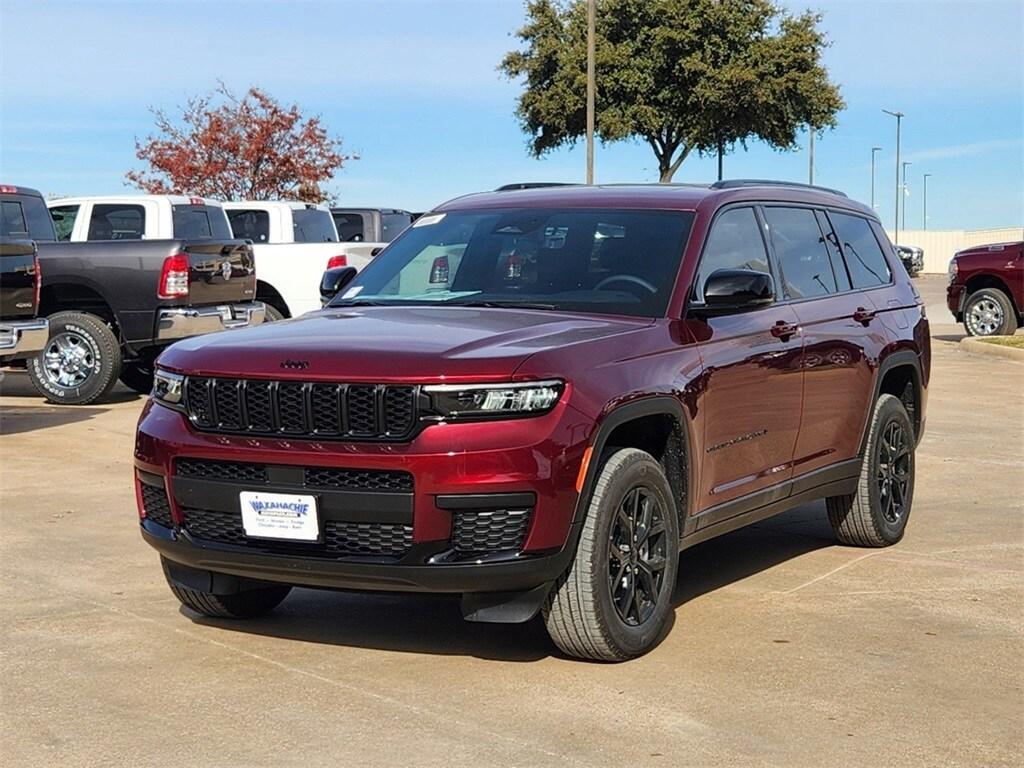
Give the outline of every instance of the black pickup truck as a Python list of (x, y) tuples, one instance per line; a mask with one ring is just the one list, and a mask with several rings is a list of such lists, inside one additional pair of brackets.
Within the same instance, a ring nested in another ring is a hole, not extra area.
[(49, 337), (42, 351), (27, 360), (28, 373), (34, 387), (52, 403), (83, 404), (102, 398), (119, 380), (138, 392), (146, 393), (151, 389), (153, 364), (160, 351), (175, 340), (221, 330), (255, 325), (264, 321), (264, 304), (254, 301), (256, 281), (254, 256), (249, 241), (232, 239), (222, 209), (198, 199), (184, 204), (225, 225), (211, 230), (210, 236), (166, 239), (102, 240), (86, 242), (58, 242), (50, 213), (40, 193), (32, 189), (0, 185), (0, 202), (4, 210), (3, 236), (35, 240), (42, 276), (38, 315), (49, 319)]
[[(0, 237), (0, 365), (37, 353), (45, 347), (48, 337), (48, 321), (44, 318), (37, 318), (40, 288), (40, 273), (36, 245), (30, 240)], [(3, 212), (5, 223), (7, 210), (5, 204)]]

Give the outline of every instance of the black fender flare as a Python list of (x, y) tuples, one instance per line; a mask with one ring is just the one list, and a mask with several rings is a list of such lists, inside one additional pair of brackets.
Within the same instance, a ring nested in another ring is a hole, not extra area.
[(678, 426), (682, 438), (685, 463), (683, 475), (684, 484), (683, 493), (684, 508), (677, 511), (680, 538), (684, 533), (684, 524), (688, 518), (688, 513), (693, 507), (693, 497), (698, 475), (698, 459), (693, 450), (695, 440), (691, 432), (691, 422), (681, 401), (673, 395), (652, 395), (620, 405), (609, 411), (599, 423), (595, 436), (590, 445), (590, 459), (578, 498), (570, 533), (571, 543), (573, 552), (585, 517), (601, 465), (600, 458), (613, 431), (624, 423), (640, 418), (659, 415), (671, 417)]
[[(918, 400), (923, 404), (923, 389), (924, 385), (920, 358), (916, 352), (906, 349), (900, 349), (885, 355), (881, 360), (875, 375), (873, 386), (873, 394), (862, 425), (860, 444), (858, 455), (864, 457), (871, 419), (875, 404), (880, 396), (882, 383), (888, 372), (897, 367), (911, 367)], [(914, 426), (918, 433), (915, 437), (919, 443), (921, 437), (919, 427), (923, 414), (917, 414)]]

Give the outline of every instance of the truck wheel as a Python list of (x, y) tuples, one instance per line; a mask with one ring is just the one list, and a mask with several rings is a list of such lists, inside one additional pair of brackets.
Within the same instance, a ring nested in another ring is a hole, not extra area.
[(672, 492), (659, 463), (649, 454), (637, 449), (620, 449), (611, 454), (600, 469), (574, 559), (567, 572), (555, 583), (542, 612), (547, 631), (557, 646), (570, 656), (601, 661), (621, 661), (644, 654), (661, 641), (668, 621), (678, 565), (678, 522)]
[(49, 340), (46, 348), (31, 360), (27, 367), (30, 379), (35, 389), (51, 403), (80, 405), (90, 403), (105, 395), (117, 381), (121, 366), (121, 350), (117, 337), (103, 319), (91, 314), (66, 310), (49, 316)]
[(138, 393), (144, 395), (148, 395), (152, 391), (154, 376), (153, 365), (144, 363), (135, 362), (131, 363), (123, 363), (121, 369), (119, 379), (124, 385)]
[(831, 497), (826, 500), (828, 518), (839, 541), (848, 545), (866, 547), (883, 547), (897, 543), (903, 536), (911, 509), (914, 488), (915, 450), (914, 428), (902, 402), (892, 395), (882, 394), (875, 405), (857, 489), (853, 494)]
[(186, 587), (167, 577), (167, 582), (172, 592), (183, 605), (193, 611), (207, 617), (237, 619), (257, 618), (270, 612), (284, 600), (291, 590), (291, 585), (272, 585), (241, 591), (231, 594), (215, 594)]
[(1018, 325), (1015, 309), (1004, 292), (995, 288), (985, 288), (974, 292), (969, 297), (964, 308), (964, 323), (967, 333), (971, 336), (1011, 335), (1016, 332)]
[(264, 323), (276, 322), (285, 319), (285, 317), (283, 313), (275, 307), (269, 304), (265, 304), (265, 314)]

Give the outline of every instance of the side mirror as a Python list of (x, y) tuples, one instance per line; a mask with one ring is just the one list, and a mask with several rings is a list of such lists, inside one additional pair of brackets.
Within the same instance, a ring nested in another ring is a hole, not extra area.
[(323, 274), (320, 286), (320, 290), (321, 306), (325, 306), (332, 300), (355, 278), (357, 271), (355, 267), (349, 266), (344, 267), (336, 267), (328, 269)]
[(775, 299), (774, 283), (771, 274), (751, 270), (733, 269), (723, 269), (713, 272), (707, 279), (704, 289), (704, 306), (699, 308), (703, 314), (728, 314), (749, 311), (764, 307), (773, 303)]

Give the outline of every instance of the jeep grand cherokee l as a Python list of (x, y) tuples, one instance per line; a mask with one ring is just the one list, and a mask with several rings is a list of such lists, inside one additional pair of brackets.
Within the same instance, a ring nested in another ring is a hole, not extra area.
[(840, 542), (874, 548), (901, 540), (912, 506), (916, 445), (923, 431), (930, 360), (928, 324), (920, 301), (873, 212), (835, 192), (760, 182), (721, 182), (707, 187), (644, 186), (547, 188), (466, 196), (419, 218), (322, 310), (285, 323), (179, 342), (161, 356), (153, 396), (140, 416), (135, 451), (135, 483), (143, 538), (159, 551), (170, 587), (184, 605), (204, 615), (243, 618), (270, 612), (294, 586), (459, 593), (467, 619), (519, 623), (541, 613), (553, 641), (568, 655), (617, 661), (644, 653), (658, 643), (670, 614), (680, 549), (812, 500), (822, 499)]

